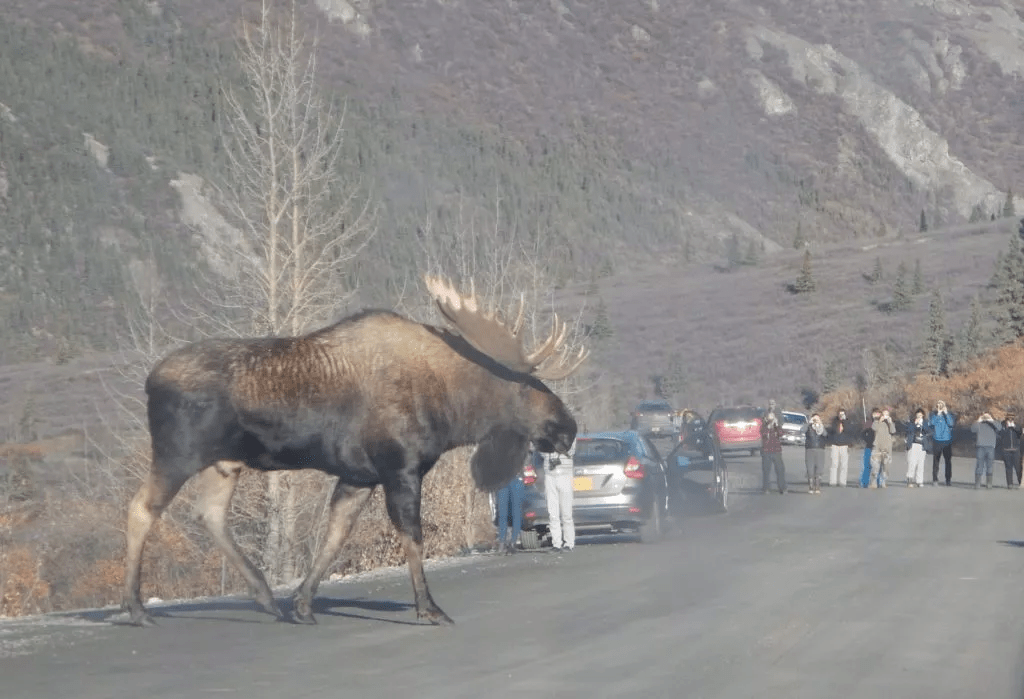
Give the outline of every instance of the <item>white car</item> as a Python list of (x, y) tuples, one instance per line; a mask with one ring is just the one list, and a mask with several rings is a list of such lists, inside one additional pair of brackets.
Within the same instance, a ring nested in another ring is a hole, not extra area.
[(802, 413), (786, 411), (782, 411), (781, 442), (785, 444), (800, 446), (804, 446), (806, 438), (806, 429), (808, 425), (808, 416)]

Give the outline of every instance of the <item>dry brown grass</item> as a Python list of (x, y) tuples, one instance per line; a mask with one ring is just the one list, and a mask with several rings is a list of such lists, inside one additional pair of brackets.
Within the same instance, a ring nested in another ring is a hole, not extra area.
[[(138, 482), (140, 452), (135, 452), (120, 469), (110, 469), (106, 475), (114, 481), (105, 488), (103, 497), (85, 497), (82, 492), (49, 493), (45, 500), (0, 511), (0, 616), (14, 616), (114, 604), (120, 601), (124, 575), (123, 526), (125, 507)], [(192, 516), (193, 491), (186, 487), (154, 528), (148, 541), (143, 562), (143, 598), (177, 599), (247, 591), (243, 578), (224, 559)], [(426, 558), (455, 555), (472, 546), (493, 541), (494, 529), (486, 496), (473, 486), (468, 466), (471, 450), (461, 449), (446, 455), (424, 480), (422, 517)], [(399, 540), (386, 514), (382, 492), (377, 489), (349, 541), (328, 573), (346, 574), (405, 563)], [(298, 474), (294, 484), (300, 514), (299, 573), (303, 574), (319, 549), (324, 533), (323, 509), (334, 480), (311, 472)], [(239, 486), (232, 512), (232, 528), (241, 546), (258, 565), (265, 532), (260, 519), (265, 475), (247, 471)]]

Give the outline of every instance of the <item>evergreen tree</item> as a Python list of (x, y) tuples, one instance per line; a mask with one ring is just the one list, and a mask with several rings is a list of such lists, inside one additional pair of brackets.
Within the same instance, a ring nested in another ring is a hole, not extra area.
[(922, 208), (920, 215), (919, 232), (925, 232), (928, 230), (928, 226), (925, 212)]
[(759, 256), (758, 247), (754, 241), (750, 241), (746, 254), (743, 260), (743, 264), (755, 266), (759, 263)]
[(815, 291), (816, 287), (812, 272), (810, 250), (805, 250), (801, 271), (791, 289), (796, 293), (811, 293)]
[(1002, 211), (1002, 216), (1005, 218), (1011, 218), (1016, 216), (1013, 195), (1011, 189), (1007, 188), (1006, 197)]
[(984, 347), (982, 310), (978, 296), (974, 295), (970, 306), (971, 314), (964, 324), (962, 330), (956, 358), (960, 362), (968, 361), (979, 355)]
[(942, 298), (937, 290), (933, 292), (929, 307), (926, 336), (921, 359), (921, 370), (933, 376), (944, 374), (948, 363), (948, 352), (945, 316)]
[(907, 278), (907, 269), (905, 263), (900, 262), (896, 272), (896, 276), (893, 287), (893, 297), (891, 305), (891, 309), (895, 311), (900, 311), (905, 310), (911, 306), (912, 297), (908, 289)]
[(673, 401), (684, 392), (686, 382), (685, 369), (680, 353), (673, 353), (669, 360), (668, 364), (664, 373), (658, 378), (657, 385), (657, 391), (659, 395), (669, 401)]
[(833, 359), (826, 362), (823, 374), (822, 389), (823, 394), (831, 393), (839, 387), (840, 379), (841, 365), (838, 360)]
[(692, 242), (690, 234), (687, 234), (685, 238), (683, 250), (683, 256), (685, 263), (691, 263), (693, 256), (693, 249)]
[(1003, 254), (1000, 250), (997, 254), (994, 265), (993, 274), (988, 284), (988, 288), (998, 289), (1002, 288), (1006, 283), (1008, 271), (1003, 258)]
[(996, 322), (995, 339), (1000, 342), (1011, 342), (1024, 335), (1024, 252), (1021, 248), (1021, 238), (1016, 234), (1011, 234), (1007, 251), (1002, 257), (1003, 267), (1000, 283), (995, 292), (996, 297), (992, 315)]
[(733, 233), (727, 244), (727, 249), (726, 253), (727, 257), (727, 265), (730, 270), (736, 267), (742, 263), (742, 258), (740, 248), (740, 241), (737, 233)]
[(923, 277), (921, 267), (920, 259), (915, 260), (915, 265), (912, 288), (912, 292), (914, 295), (918, 295), (922, 293), (924, 289), (923, 284)]
[(599, 296), (597, 306), (595, 310), (594, 321), (591, 323), (589, 335), (599, 341), (607, 339), (614, 335), (614, 330), (603, 298)]
[(985, 214), (981, 204), (976, 204), (973, 208), (969, 219), (969, 223), (976, 223), (981, 222), (985, 220)]
[(883, 277), (883, 272), (882, 263), (880, 257), (876, 257), (875, 263), (869, 278), (869, 283), (874, 284), (878, 283)]
[(803, 248), (805, 246), (806, 242), (802, 232), (801, 224), (798, 221), (796, 232), (792, 242), (793, 248), (798, 250)]

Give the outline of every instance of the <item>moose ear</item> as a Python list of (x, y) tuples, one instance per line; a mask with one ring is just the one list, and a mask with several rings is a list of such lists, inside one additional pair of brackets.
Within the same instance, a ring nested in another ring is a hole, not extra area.
[(478, 487), (486, 491), (495, 491), (507, 485), (519, 472), (523, 467), (528, 450), (529, 442), (527, 437), (517, 432), (501, 428), (494, 428), (479, 442), (471, 460), (471, 471), (474, 481)]

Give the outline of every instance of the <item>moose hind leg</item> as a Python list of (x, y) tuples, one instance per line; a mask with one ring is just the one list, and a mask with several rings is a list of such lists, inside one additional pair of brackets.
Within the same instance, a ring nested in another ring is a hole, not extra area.
[(423, 569), (423, 542), (420, 511), (421, 507), (421, 480), (418, 475), (410, 476), (385, 484), (385, 498), (389, 517), (399, 533), (407, 560), (414, 592), (418, 618), (425, 619), (434, 624), (454, 624), (453, 620), (441, 610), (431, 597)]
[(153, 525), (183, 485), (188, 476), (176, 473), (170, 475), (162, 473), (158, 462), (154, 461), (152, 468), (146, 480), (131, 501), (128, 510), (126, 533), (125, 584), (122, 606), (129, 614), (130, 623), (142, 626), (150, 626), (154, 624), (152, 617), (146, 611), (141, 600), (141, 572), (143, 551), (146, 539)]
[(363, 509), (373, 492), (374, 488), (358, 487), (345, 484), (339, 480), (336, 484), (331, 497), (326, 541), (313, 563), (311, 570), (293, 596), (295, 618), (297, 622), (310, 624), (315, 623), (312, 611), (312, 600), (323, 576), (330, 564), (334, 561)]
[(258, 605), (268, 613), (280, 620), (285, 618), (275, 601), (271, 590), (263, 574), (239, 549), (227, 526), (227, 513), (243, 464), (236, 462), (221, 461), (202, 471), (197, 478), (197, 498), (194, 506), (199, 518), (205, 526), (219, 549), (246, 580), (253, 592), (254, 598)]

